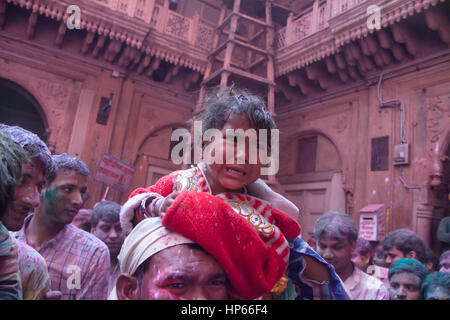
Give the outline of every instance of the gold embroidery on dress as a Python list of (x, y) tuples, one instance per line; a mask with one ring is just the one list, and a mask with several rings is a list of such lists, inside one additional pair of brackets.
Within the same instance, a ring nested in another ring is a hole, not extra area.
[(178, 174), (174, 180), (174, 185), (173, 190), (176, 191), (188, 190), (189, 191), (195, 191), (195, 192), (199, 191), (199, 181), (198, 177), (196, 173), (196, 169), (195, 167), (187, 170), (183, 170), (180, 174)]
[(245, 201), (237, 200), (224, 199), (238, 214), (247, 219), (256, 231), (261, 231), (264, 235), (268, 236), (272, 234), (274, 230), (273, 225), (268, 222), (261, 214), (257, 213), (253, 207), (249, 203)]

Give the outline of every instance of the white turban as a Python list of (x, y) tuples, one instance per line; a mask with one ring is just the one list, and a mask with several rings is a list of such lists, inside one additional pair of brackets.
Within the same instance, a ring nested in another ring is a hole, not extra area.
[[(147, 218), (138, 223), (128, 236), (125, 239), (118, 257), (121, 273), (133, 275), (141, 264), (145, 262), (148, 258), (165, 249), (176, 245), (194, 243), (194, 242), (178, 233), (166, 228), (162, 226), (160, 217), (153, 217), (151, 218)], [(111, 300), (117, 300), (116, 289), (115, 286), (108, 299)]]

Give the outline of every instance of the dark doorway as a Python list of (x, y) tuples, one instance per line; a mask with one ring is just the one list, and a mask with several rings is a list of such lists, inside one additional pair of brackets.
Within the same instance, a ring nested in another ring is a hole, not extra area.
[(19, 126), (36, 134), (45, 142), (47, 138), (46, 129), (48, 127), (45, 117), (42, 113), (42, 109), (36, 99), (28, 92), (23, 88), (15, 83), (0, 77), (0, 123)]

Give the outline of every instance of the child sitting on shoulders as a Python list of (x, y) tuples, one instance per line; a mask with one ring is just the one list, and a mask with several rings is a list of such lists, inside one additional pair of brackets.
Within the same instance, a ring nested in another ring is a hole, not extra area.
[[(288, 200), (268, 187), (260, 178), (262, 170), (271, 162), (266, 161), (268, 153), (272, 151), (272, 143), (278, 143), (278, 140), (272, 141), (272, 130), (276, 130), (276, 126), (262, 99), (245, 91), (231, 87), (213, 91), (204, 98), (201, 112), (194, 117), (194, 121), (201, 121), (203, 138), (209, 129), (210, 142), (202, 145), (203, 161), (190, 169), (176, 171), (159, 179), (155, 185), (145, 188), (139, 188), (133, 191), (121, 210), (121, 222), (123, 230), (128, 233), (139, 222), (148, 217), (163, 216), (179, 194), (184, 190), (208, 193), (221, 198), (238, 214), (249, 222), (269, 248), (280, 254), (280, 263), (288, 268), (289, 258), (295, 258), (295, 272), (288, 272), (296, 275), (297, 279), (291, 279), (294, 283), (308, 279), (313, 286), (326, 286), (335, 279), (334, 271), (311, 249), (306, 250), (307, 244), (299, 238), (301, 227), (292, 216), (298, 217), (298, 209)], [(271, 155), (272, 161), (278, 161), (277, 147)], [(332, 294), (330, 298), (341, 298), (341, 291), (337, 294)], [(294, 255), (290, 254), (295, 245), (296, 250)], [(263, 133), (271, 133), (264, 137)]]

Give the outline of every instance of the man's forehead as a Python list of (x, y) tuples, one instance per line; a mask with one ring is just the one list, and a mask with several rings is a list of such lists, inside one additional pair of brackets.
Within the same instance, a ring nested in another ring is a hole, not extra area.
[(56, 173), (55, 179), (53, 180), (51, 184), (62, 184), (66, 183), (79, 184), (87, 184), (87, 181), (88, 177), (81, 174), (75, 171), (71, 170), (58, 170)]
[(33, 161), (27, 162), (22, 164), (22, 174), (27, 174), (35, 176), (39, 176), (44, 177), (45, 173), (40, 161), (36, 160), (31, 160)]
[(323, 243), (336, 244), (346, 243), (348, 242), (346, 238), (347, 237), (338, 238), (332, 235), (328, 234), (325, 234), (319, 238), (319, 242)]
[(100, 218), (98, 224), (101, 225), (115, 226), (119, 225), (120, 227), (120, 221), (119, 219), (115, 221), (112, 221), (106, 220), (102, 218)]

